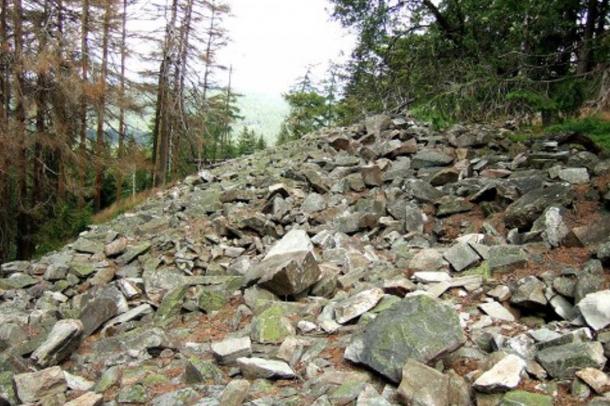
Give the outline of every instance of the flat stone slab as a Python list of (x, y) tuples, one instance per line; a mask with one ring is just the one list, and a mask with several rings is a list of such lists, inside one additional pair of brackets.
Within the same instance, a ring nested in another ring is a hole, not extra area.
[(226, 339), (220, 342), (211, 343), (211, 349), (214, 356), (221, 364), (227, 364), (235, 362), (239, 358), (249, 356), (252, 352), (251, 341), (249, 337), (242, 337), (238, 338), (232, 338)]
[(280, 379), (292, 379), (296, 378), (296, 374), (288, 364), (282, 361), (264, 359), (255, 357), (249, 358), (242, 357), (237, 359), (237, 363), (241, 370), (243, 376), (249, 378)]
[(610, 325), (610, 289), (592, 293), (585, 296), (577, 305), (577, 307), (588, 325), (595, 330), (600, 330), (609, 325)]
[(492, 393), (495, 392), (504, 392), (517, 387), (520, 383), (522, 374), (526, 367), (526, 362), (521, 358), (513, 354), (509, 354), (497, 363), (489, 370), (482, 374), (474, 383), (474, 388), (479, 391)]
[(356, 318), (370, 310), (376, 306), (384, 295), (383, 290), (378, 288), (375, 288), (363, 291), (342, 301), (335, 306), (335, 318), (338, 323), (343, 324)]
[[(402, 369), (407, 359), (411, 358), (423, 363), (428, 363), (442, 354), (455, 350), (465, 342), (465, 337), (462, 330), (457, 312), (451, 307), (437, 300), (424, 295), (419, 295), (406, 298), (381, 313), (367, 325), (362, 336), (362, 343), (358, 356), (358, 360), (394, 382), (400, 382), (402, 374)], [(346, 353), (351, 349), (347, 347)]]

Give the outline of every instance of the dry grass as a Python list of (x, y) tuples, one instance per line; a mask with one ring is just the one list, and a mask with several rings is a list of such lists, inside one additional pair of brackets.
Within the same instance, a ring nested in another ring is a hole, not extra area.
[(157, 188), (149, 189), (138, 193), (134, 196), (117, 201), (108, 207), (95, 214), (92, 218), (92, 224), (99, 224), (104, 223), (120, 215), (133, 209), (137, 206), (141, 204), (162, 189)]

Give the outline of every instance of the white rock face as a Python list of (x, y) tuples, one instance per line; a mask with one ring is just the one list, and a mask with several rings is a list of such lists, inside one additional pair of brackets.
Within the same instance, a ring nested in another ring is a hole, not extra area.
[(597, 331), (602, 329), (610, 324), (610, 290), (605, 290), (588, 294), (576, 305), (588, 325), (592, 328)]
[(499, 303), (497, 302), (491, 302), (485, 303), (480, 305), (479, 308), (493, 319), (507, 321), (511, 322), (515, 321), (515, 319), (511, 312)]
[(365, 290), (338, 303), (335, 309), (335, 318), (338, 323), (343, 324), (358, 317), (368, 311), (374, 308), (384, 295), (383, 290), (378, 288)]
[(22, 403), (34, 403), (44, 397), (62, 393), (66, 391), (67, 387), (64, 373), (61, 368), (56, 366), (39, 371), (28, 373), (18, 374), (13, 377), (13, 382), (15, 390), (15, 394)]
[(236, 359), (238, 364), (244, 377), (251, 378), (278, 379), (291, 379), (296, 378), (296, 374), (288, 364), (282, 361), (270, 360), (255, 357), (251, 358), (242, 358), (244, 357)]
[(250, 355), (252, 352), (250, 337), (246, 336), (247, 337), (233, 338), (226, 339), (220, 342), (211, 343), (211, 349), (216, 359), (222, 364), (226, 364), (234, 362), (238, 358)]
[(490, 369), (483, 374), (475, 381), (474, 385), (475, 389), (484, 392), (504, 392), (516, 388), (519, 384), (521, 379), (521, 375), (526, 367), (526, 362), (521, 358), (513, 354), (509, 354)]
[(572, 184), (578, 184), (587, 183), (589, 180), (589, 176), (586, 168), (566, 168), (558, 171), (558, 177), (563, 180)]
[(283, 255), (291, 253), (305, 252), (309, 252), (313, 251), (313, 245), (305, 230), (291, 230), (279, 241), (273, 246), (264, 258), (265, 260), (276, 255)]
[(39, 366), (44, 367), (57, 364), (70, 355), (72, 351), (79, 346), (83, 331), (83, 323), (79, 320), (73, 319), (59, 320), (54, 326), (46, 339), (34, 352), (31, 357)]
[(434, 283), (450, 281), (452, 277), (448, 273), (444, 272), (428, 272), (422, 271), (424, 272), (415, 272), (413, 275), (413, 280), (424, 283)]

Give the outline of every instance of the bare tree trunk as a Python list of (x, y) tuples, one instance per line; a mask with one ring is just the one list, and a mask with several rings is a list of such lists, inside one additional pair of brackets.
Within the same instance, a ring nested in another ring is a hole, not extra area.
[(87, 118), (88, 104), (88, 98), (85, 92), (88, 85), (89, 59), (89, 48), (88, 39), (90, 27), (90, 13), (89, 0), (83, 0), (81, 22), (81, 66), (82, 92), (80, 103), (80, 142), (79, 146), (80, 172), (80, 184), (81, 190), (78, 192), (79, 196), (79, 206), (83, 207), (85, 203), (84, 199), (86, 175), (85, 164), (86, 160), (87, 128), (88, 122)]
[(25, 98), (24, 93), (23, 54), (22, 8), (22, 4), (21, 0), (13, 0), (13, 6), (14, 46), (13, 81), (15, 100), (15, 136), (18, 140), (17, 175), (17, 201), (20, 201), (17, 217), (17, 227), (18, 231), (16, 240), (17, 258), (29, 258), (33, 252), (33, 246), (31, 232), (31, 218), (29, 209), (27, 205), (29, 201), (28, 194), (28, 166), (27, 162), (28, 148), (25, 137), (26, 123)]
[(100, 75), (99, 80), (99, 98), (97, 102), (97, 120), (96, 143), (96, 167), (95, 190), (95, 208), (98, 212), (102, 206), (102, 187), (105, 163), (105, 135), (104, 128), (105, 120), (106, 88), (108, 65), (109, 43), (110, 20), (112, 9), (112, 5), (111, 0), (106, 0), (103, 23), (102, 52), (102, 58)]
[(9, 233), (9, 225), (11, 221), (9, 214), (11, 199), (9, 188), (9, 176), (8, 172), (9, 158), (12, 154), (8, 144), (7, 136), (8, 130), (8, 113), (10, 104), (10, 67), (8, 61), (8, 26), (7, 22), (8, 6), (8, 0), (0, 0), (0, 144), (5, 146), (0, 153), (0, 264), (8, 260), (12, 237)]
[(119, 91), (120, 95), (119, 118), (119, 136), (118, 153), (119, 169), (117, 172), (116, 199), (117, 201), (121, 199), (123, 182), (124, 181), (122, 168), (124, 153), (126, 132), (125, 113), (125, 88), (126, 82), (125, 73), (126, 67), (125, 67), (127, 51), (126, 46), (126, 38), (127, 32), (126, 28), (127, 16), (127, 8), (128, 0), (123, 0), (120, 52), (121, 56), (120, 65), (120, 78)]
[(169, 71), (171, 64), (171, 52), (175, 41), (173, 39), (177, 16), (178, 0), (173, 0), (170, 19), (167, 25), (162, 53), (162, 58), (159, 75), (154, 130), (153, 128), (154, 156), (153, 182), (155, 186), (165, 184), (167, 179), (168, 154), (169, 150), (169, 121), (167, 116), (170, 112), (168, 111), (170, 106), (168, 102), (169, 84)]
[[(214, 33), (216, 21), (216, 8), (213, 3), (209, 6), (211, 10), (210, 23), (208, 29), (208, 36), (204, 55), (205, 61), (203, 84), (203, 113), (205, 122), (207, 123), (207, 94), (210, 83), (210, 77), (212, 65), (212, 46), (214, 37)], [(207, 124), (204, 124), (203, 133), (204, 140), (208, 138)], [(214, 140), (214, 154), (213, 159), (216, 159), (217, 145), (217, 140)]]

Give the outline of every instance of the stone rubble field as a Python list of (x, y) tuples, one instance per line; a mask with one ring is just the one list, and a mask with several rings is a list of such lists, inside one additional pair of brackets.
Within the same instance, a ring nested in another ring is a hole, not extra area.
[(352, 127), (329, 130), (198, 173), (161, 193), (143, 205), (103, 225), (92, 226), (62, 250), (33, 261), (2, 264), (0, 274), (0, 404), (92, 405), (231, 405), (483, 406), (610, 405), (610, 379), (607, 365), (610, 349), (610, 160), (583, 135), (564, 134), (512, 143), (509, 129), (481, 125), (457, 126), (440, 133), (403, 115), (378, 115)]

